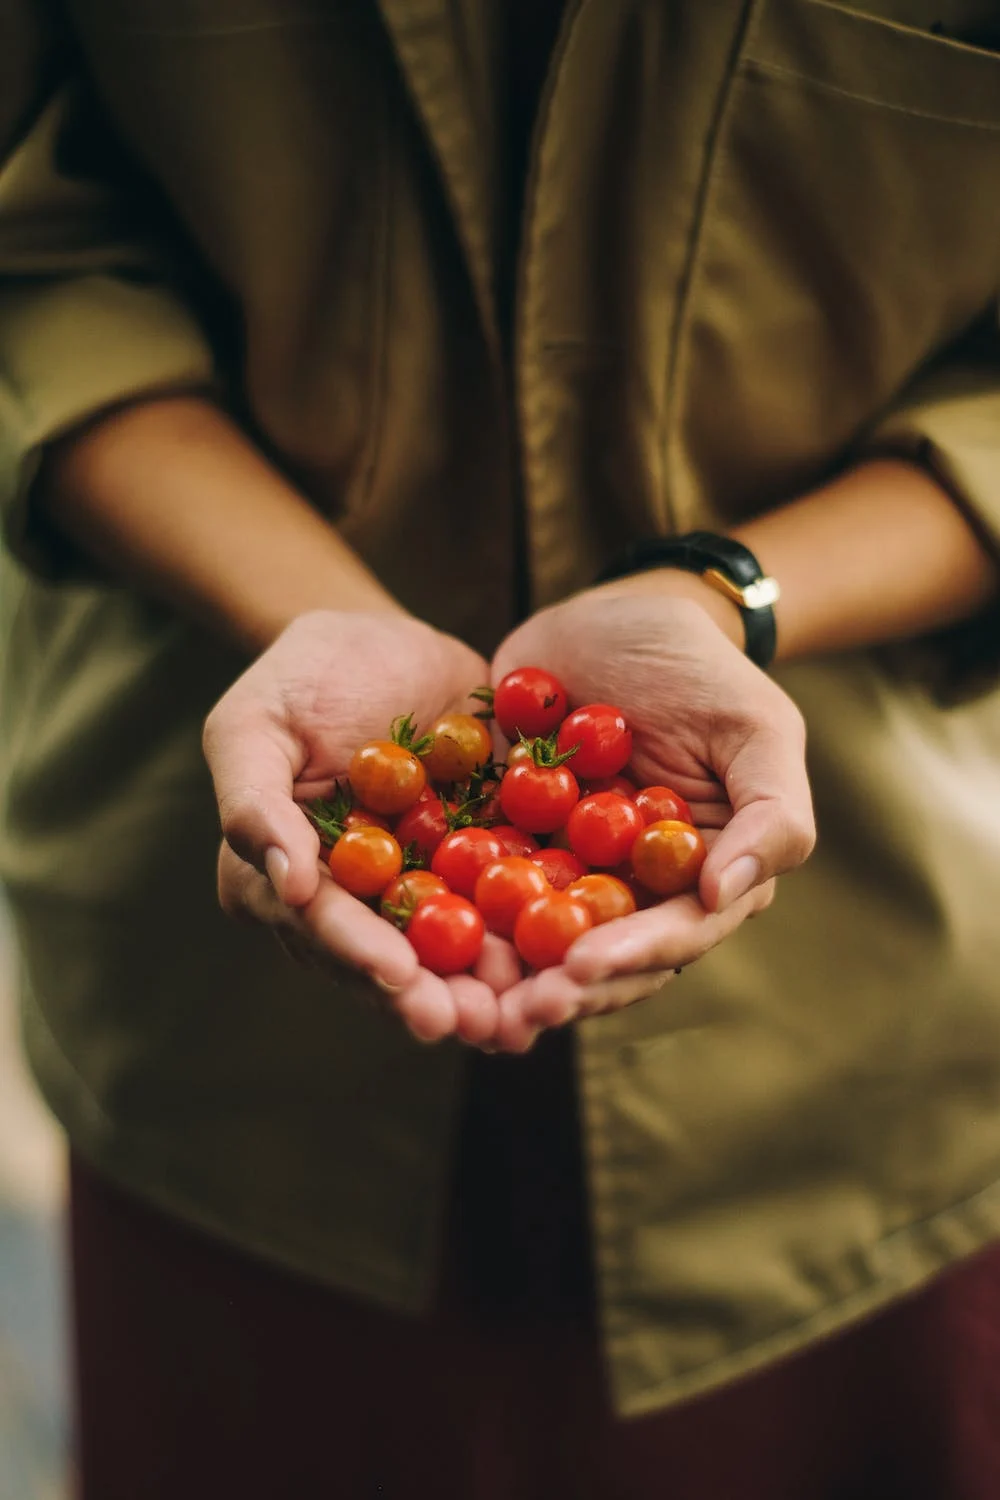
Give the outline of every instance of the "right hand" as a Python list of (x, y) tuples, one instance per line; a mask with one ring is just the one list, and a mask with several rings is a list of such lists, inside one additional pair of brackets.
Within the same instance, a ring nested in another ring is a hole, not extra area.
[(454, 1033), (472, 1044), (490, 1041), (498, 1023), (497, 993), (514, 981), (505, 945), (486, 944), (477, 973), (444, 980), (419, 967), (413, 947), (393, 925), (334, 884), (319, 861), (320, 841), (300, 803), (329, 791), (335, 778), (344, 775), (355, 750), (367, 739), (385, 737), (393, 718), (412, 711), (416, 725), (426, 728), (446, 709), (466, 706), (470, 688), (490, 678), (486, 662), (459, 641), (401, 612), (364, 614), (322, 610), (297, 617), (224, 695), (207, 719), (203, 745), (216, 790), (224, 838), (219, 863), (219, 897), (228, 914), (272, 926), (285, 947), (304, 961), (342, 973), (345, 965), (367, 975), (386, 996), (386, 1003), (420, 1040), (434, 1040)]

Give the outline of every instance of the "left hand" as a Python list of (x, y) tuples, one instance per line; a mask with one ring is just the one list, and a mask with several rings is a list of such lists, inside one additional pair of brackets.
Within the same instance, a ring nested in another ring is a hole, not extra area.
[[(733, 643), (741, 625), (734, 609), (694, 578), (665, 570), (593, 589), (539, 612), (509, 635), (493, 659), (493, 684), (515, 667), (528, 664), (548, 668), (564, 683), (572, 703), (609, 702), (621, 708), (633, 731), (632, 769), (643, 784), (667, 784), (686, 798), (710, 845), (697, 890), (595, 929), (576, 941), (560, 965), (519, 981), (503, 994), (497, 1044), (507, 1050), (526, 1050), (540, 1029), (627, 1005), (653, 994), (675, 970), (700, 957), (773, 899), (775, 876), (802, 863), (816, 842), (806, 765), (804, 721), (792, 700)], [(719, 606), (733, 615), (731, 636), (720, 622)]]

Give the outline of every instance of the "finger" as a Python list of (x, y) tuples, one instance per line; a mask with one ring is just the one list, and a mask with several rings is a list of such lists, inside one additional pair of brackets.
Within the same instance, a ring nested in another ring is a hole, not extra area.
[(400, 990), (412, 982), (419, 971), (419, 964), (414, 948), (398, 929), (329, 879), (323, 878), (315, 898), (297, 914), (302, 930), (315, 941), (322, 950), (339, 962), (367, 974), (386, 991)]
[(305, 907), (295, 911), (280, 900), (271, 882), (222, 844), (219, 860), (220, 903), (229, 915), (276, 928), (295, 937), (297, 945), (308, 947), (315, 962), (337, 976), (345, 965), (364, 973), (385, 990), (392, 992), (411, 982), (419, 967), (415, 951), (400, 931), (326, 877), (319, 879), (316, 897)]
[(693, 821), (700, 829), (717, 830), (723, 828), (731, 819), (734, 814), (729, 802), (717, 802), (691, 803)]
[(403, 1022), (417, 1040), (428, 1043), (436, 1042), (456, 1032), (458, 1018), (456, 1000), (445, 980), (424, 969), (418, 969), (417, 973), (390, 1002), (390, 1008)]
[(628, 974), (677, 969), (696, 960), (734, 931), (749, 916), (769, 905), (774, 893), (773, 881), (756, 888), (719, 913), (708, 912), (695, 894), (677, 896), (638, 913), (594, 929), (577, 940), (568, 951), (563, 963), (569, 977), (585, 988)]
[(609, 1013), (649, 998), (660, 991), (674, 979), (676, 970), (671, 969), (645, 971), (608, 980), (586, 987), (582, 993), (578, 1009), (578, 1018), (582, 1019)]
[(530, 1046), (541, 1029), (564, 1025), (575, 1018), (584, 995), (583, 987), (572, 979), (562, 966), (556, 966), (524, 979), (500, 997), (500, 1023), (497, 1036), (498, 1044), (509, 1051), (524, 1051)]
[(523, 971), (521, 962), (513, 945), (501, 937), (488, 932), (484, 937), (481, 953), (473, 971), (476, 977), (486, 984), (498, 996), (523, 979)]
[(453, 976), (447, 983), (456, 1007), (456, 1034), (464, 1042), (478, 1046), (492, 1041), (499, 1023), (499, 1003), (496, 995), (488, 985), (468, 974)]
[(814, 848), (816, 833), (804, 753), (805, 733), (801, 715), (787, 699), (737, 747), (728, 762), (726, 788), (735, 813), (714, 842), (701, 872), (698, 891), (707, 910), (720, 912), (754, 887), (802, 863)]
[(202, 744), (215, 789), (224, 838), (237, 855), (270, 877), (281, 898), (290, 906), (302, 907), (315, 895), (318, 883), (319, 838), (303, 811), (293, 800), (294, 777), (302, 768), (302, 754), (294, 739), (257, 705), (238, 709), (224, 699), (206, 720)]
[(224, 841), (220, 846), (217, 869), (219, 902), (226, 915), (238, 921), (269, 925), (276, 925), (285, 921), (289, 910), (280, 899), (268, 877), (240, 858)]
[(520, 1008), (515, 993), (512, 991), (499, 997), (499, 1020), (492, 1044), (495, 1051), (519, 1054), (528, 1053), (543, 1029), (528, 1022)]

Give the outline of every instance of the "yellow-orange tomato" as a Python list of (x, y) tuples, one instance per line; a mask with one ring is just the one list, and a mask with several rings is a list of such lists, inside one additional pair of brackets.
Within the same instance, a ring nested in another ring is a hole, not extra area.
[(425, 771), (430, 780), (441, 785), (465, 782), (490, 759), (492, 743), (486, 724), (472, 715), (454, 712), (441, 716), (431, 728), (432, 746), (421, 756)]
[(375, 825), (363, 825), (345, 832), (331, 850), (328, 861), (330, 871), (336, 883), (355, 896), (364, 898), (380, 895), (401, 870), (403, 861), (402, 850), (392, 834)]
[(580, 878), (567, 887), (567, 894), (582, 902), (589, 909), (594, 926), (634, 913), (637, 908), (635, 897), (625, 882), (613, 875), (605, 873), (594, 873)]
[(635, 876), (644, 887), (662, 897), (676, 895), (695, 888), (707, 851), (702, 835), (693, 825), (677, 820), (661, 820), (651, 824), (640, 833), (632, 846), (631, 861)]
[(402, 813), (415, 803), (426, 785), (426, 773), (421, 761), (408, 749), (390, 740), (373, 740), (361, 746), (351, 760), (348, 777), (354, 795), (365, 808), (377, 813), (390, 816)]

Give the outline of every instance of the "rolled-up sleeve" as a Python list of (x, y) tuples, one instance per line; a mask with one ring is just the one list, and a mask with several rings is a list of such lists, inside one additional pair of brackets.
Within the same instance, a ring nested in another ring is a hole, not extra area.
[[(51, 578), (73, 568), (71, 559), (32, 514), (31, 492), (47, 444), (105, 410), (155, 394), (208, 389), (216, 384), (214, 353), (164, 254), (109, 173), (103, 178), (93, 151), (74, 166), (74, 134), (88, 108), (85, 82), (53, 59), (73, 57), (66, 39), (53, 33), (40, 10), (27, 0), (11, 0), (0, 26), (3, 72), (13, 83), (0, 98), (0, 506), (6, 543), (24, 564)], [(45, 77), (57, 79), (46, 93)]]
[[(868, 434), (863, 448), (866, 456), (889, 454), (908, 458), (932, 472), (965, 515), (1000, 569), (1000, 329), (995, 324), (984, 337), (979, 329), (974, 347), (920, 375)], [(917, 673), (942, 701), (965, 701), (1000, 684), (1000, 603), (962, 625), (887, 653), (893, 662)]]

